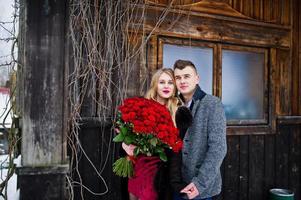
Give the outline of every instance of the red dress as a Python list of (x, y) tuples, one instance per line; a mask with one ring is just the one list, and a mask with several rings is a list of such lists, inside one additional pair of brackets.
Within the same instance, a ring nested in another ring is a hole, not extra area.
[(158, 195), (155, 189), (154, 182), (155, 177), (158, 170), (158, 165), (161, 161), (159, 157), (155, 156), (147, 157), (149, 156), (138, 156), (134, 167), (134, 176), (128, 180), (128, 191), (134, 195), (140, 199), (138, 200), (156, 200), (158, 196)]

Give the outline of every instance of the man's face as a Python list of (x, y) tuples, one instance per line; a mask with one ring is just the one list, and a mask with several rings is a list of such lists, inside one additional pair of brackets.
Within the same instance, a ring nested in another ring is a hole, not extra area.
[(193, 94), (197, 84), (199, 83), (199, 77), (196, 73), (196, 72), (192, 67), (188, 66), (187, 66), (183, 69), (175, 69), (174, 71), (176, 82), (176, 84), (177, 88), (182, 95), (191, 95)]

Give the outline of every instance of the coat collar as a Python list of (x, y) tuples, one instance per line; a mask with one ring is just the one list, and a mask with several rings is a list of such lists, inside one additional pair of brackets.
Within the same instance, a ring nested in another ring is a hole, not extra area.
[[(192, 101), (190, 106), (190, 110), (192, 110), (194, 103), (198, 100), (199, 100), (203, 99), (206, 94), (200, 87), (197, 83), (196, 88), (194, 94), (192, 98)], [(184, 98), (182, 94), (179, 95), (179, 96), (184, 103)]]
[(194, 102), (198, 100), (200, 100), (207, 94), (198, 86), (200, 85), (196, 85), (196, 89), (194, 93), (193, 98), (192, 98)]

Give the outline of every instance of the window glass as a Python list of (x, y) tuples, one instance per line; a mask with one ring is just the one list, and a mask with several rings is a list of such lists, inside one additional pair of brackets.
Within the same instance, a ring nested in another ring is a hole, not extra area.
[(202, 47), (184, 46), (172, 45), (168, 44), (164, 44), (163, 49), (163, 67), (172, 68), (175, 61), (179, 59), (188, 60), (192, 61), (195, 65), (200, 76), (200, 80), (199, 84), (202, 89), (207, 93), (212, 94), (213, 72), (213, 49), (211, 48)]
[(227, 120), (238, 119), (238, 120), (249, 119), (264, 119), (264, 53), (245, 52), (229, 50), (222, 50), (222, 101), (224, 105), (227, 118)]

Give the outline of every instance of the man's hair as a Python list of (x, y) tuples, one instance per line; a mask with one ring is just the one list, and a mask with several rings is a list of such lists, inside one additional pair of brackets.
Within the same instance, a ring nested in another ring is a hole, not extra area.
[(184, 69), (184, 68), (189, 66), (193, 68), (195, 71), (197, 75), (197, 70), (195, 66), (191, 61), (187, 60), (179, 60), (181, 59), (177, 60), (174, 64), (173, 68), (174, 70), (176, 69), (180, 69), (180, 70)]

